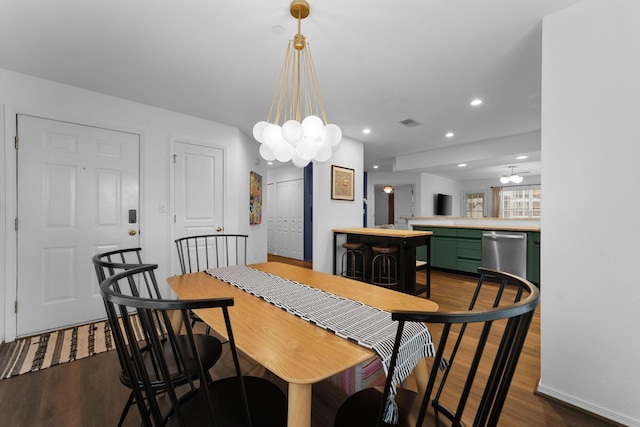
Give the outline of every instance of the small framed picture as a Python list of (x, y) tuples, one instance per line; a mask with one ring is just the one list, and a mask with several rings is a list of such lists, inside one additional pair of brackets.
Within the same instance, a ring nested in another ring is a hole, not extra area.
[(353, 169), (332, 165), (331, 184), (331, 198), (335, 200), (343, 200), (354, 201), (354, 169)]

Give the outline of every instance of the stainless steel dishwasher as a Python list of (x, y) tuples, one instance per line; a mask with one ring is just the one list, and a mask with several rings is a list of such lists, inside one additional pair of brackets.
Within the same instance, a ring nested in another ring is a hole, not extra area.
[(526, 278), (526, 267), (527, 261), (526, 257), (527, 247), (527, 234), (523, 232), (512, 232), (484, 231), (482, 235), (482, 258), (481, 265), (484, 267), (514, 274), (522, 278)]

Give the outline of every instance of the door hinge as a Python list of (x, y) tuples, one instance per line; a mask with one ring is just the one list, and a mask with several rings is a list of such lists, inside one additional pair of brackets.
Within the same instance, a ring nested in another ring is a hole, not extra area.
[(14, 145), (16, 150), (18, 149), (19, 145), (19, 137), (16, 135), (14, 139)]
[(177, 218), (175, 214), (173, 219), (175, 224), (177, 222), (177, 220), (176, 222)]
[(15, 217), (14, 224), (15, 231), (18, 231), (19, 222), (17, 217), (16, 219)]
[(173, 163), (176, 164), (177, 162), (177, 155), (175, 154), (171, 156), (173, 157)]
[(17, 299), (14, 303), (14, 313), (16, 313), (17, 315), (18, 309), (18, 302)]

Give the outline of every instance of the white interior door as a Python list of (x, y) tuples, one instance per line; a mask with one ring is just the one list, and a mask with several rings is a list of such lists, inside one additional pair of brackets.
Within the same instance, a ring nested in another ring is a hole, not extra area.
[(139, 135), (29, 116), (18, 115), (19, 147), (17, 151), (18, 188), (17, 271), (17, 332), (18, 336), (106, 317), (91, 258), (94, 254), (118, 248), (139, 246), (138, 223), (130, 223), (130, 211), (139, 218)]
[(267, 194), (266, 203), (267, 209), (266, 213), (267, 221), (267, 232), (268, 254), (277, 254), (276, 249), (276, 213), (276, 188), (275, 184), (271, 183), (272, 184), (267, 184)]
[(304, 257), (304, 235), (303, 233), (304, 221), (303, 213), (304, 207), (303, 201), (304, 181), (301, 179), (297, 180), (287, 181), (277, 183), (276, 191), (277, 202), (276, 247), (277, 255), (302, 260)]
[(302, 260), (304, 259), (304, 180), (300, 179), (291, 182), (290, 204), (289, 209), (291, 242), (290, 251), (290, 257), (295, 259)]
[(287, 181), (283, 182), (278, 182), (276, 185), (277, 206), (276, 211), (276, 252), (278, 256), (291, 257), (290, 252), (289, 214), (289, 202), (291, 187), (290, 182)]
[[(224, 210), (223, 197), (223, 151), (218, 148), (180, 142), (174, 142), (174, 174), (175, 238), (198, 235), (224, 233), (224, 228), (223, 214)], [(178, 273), (180, 268), (176, 268), (174, 272)]]

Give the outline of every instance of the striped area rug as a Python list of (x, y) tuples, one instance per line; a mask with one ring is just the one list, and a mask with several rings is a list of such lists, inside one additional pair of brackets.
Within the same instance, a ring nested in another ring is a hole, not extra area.
[(115, 349), (110, 326), (107, 320), (92, 323), (46, 333), (40, 335), (23, 338), (0, 346), (0, 380), (31, 372), (42, 370), (52, 366), (77, 360), (110, 350)]

